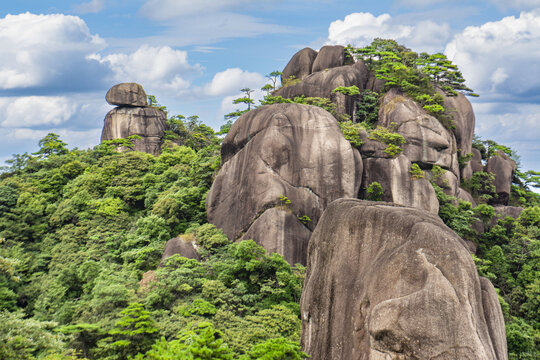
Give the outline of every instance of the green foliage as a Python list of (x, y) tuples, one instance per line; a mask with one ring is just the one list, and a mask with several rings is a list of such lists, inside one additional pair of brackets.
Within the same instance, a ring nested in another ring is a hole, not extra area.
[(384, 192), (382, 187), (380, 183), (376, 182), (371, 182), (366, 189), (366, 200), (373, 201), (382, 201), (382, 196)]
[(347, 96), (356, 96), (361, 94), (359, 89), (357, 86), (353, 85), (353, 86), (346, 87), (342, 86), (339, 86), (332, 90), (332, 93), (339, 93), (343, 94)]
[(387, 128), (379, 125), (376, 129), (371, 131), (368, 136), (369, 139), (377, 141), (387, 145), (385, 151), (389, 156), (393, 157), (398, 155), (404, 150), (399, 146), (405, 143), (405, 138), (401, 134), (392, 132)]
[(362, 123), (354, 123), (350, 121), (345, 121), (339, 122), (339, 127), (345, 138), (347, 140), (351, 143), (352, 146), (359, 147), (365, 142), (361, 139), (360, 134), (361, 132), (366, 130)]
[(261, 101), (261, 105), (269, 105), (277, 103), (295, 103), (320, 107), (332, 114), (338, 121), (345, 121), (349, 120), (349, 115), (338, 113), (336, 104), (327, 98), (315, 97), (306, 97), (303, 95), (296, 97), (292, 99), (284, 98), (280, 96), (274, 96), (270, 95), (265, 97), (265, 100)]
[(233, 104), (243, 104), (247, 105), (247, 109), (241, 110), (238, 109), (224, 116), (226, 120), (232, 120), (237, 118), (247, 112), (251, 110), (251, 105), (253, 105), (254, 101), (251, 97), (251, 93), (255, 91), (248, 88), (244, 88), (239, 91), (242, 91), (245, 95), (245, 96), (238, 98), (237, 98), (233, 100)]
[(308, 358), (310, 357), (301, 351), (300, 347), (298, 344), (283, 338), (279, 338), (275, 339), (272, 339), (260, 344), (256, 345), (244, 356), (239, 359), (243, 360), (300, 360)]
[(134, 359), (166, 360), (170, 359), (217, 360), (233, 360), (233, 354), (223, 341), (221, 332), (215, 330), (212, 324), (203, 322), (189, 330), (182, 330), (178, 336), (178, 339), (167, 342), (163, 338), (154, 345), (145, 355), (140, 354)]
[(278, 198), (281, 205), (286, 206), (291, 205), (291, 203), (290, 199), (287, 199), (289, 198), (283, 195), (280, 195), (279, 198)]
[(64, 155), (69, 151), (66, 147), (67, 144), (59, 139), (59, 135), (52, 133), (50, 133), (40, 140), (38, 144), (39, 145), (39, 149), (34, 155), (42, 156), (46, 157), (54, 155)]
[(473, 155), (472, 153), (468, 153), (463, 156), (458, 156), (458, 161), (460, 169), (463, 169), (469, 162), (472, 159)]
[(415, 180), (424, 178), (425, 174), (426, 173), (422, 170), (421, 169), (417, 163), (412, 163), (410, 172), (411, 176), (411, 178)]
[(33, 319), (25, 319), (24, 314), (20, 311), (14, 312), (0, 311), (0, 358), (4, 360), (20, 360), (40, 358), (50, 354), (62, 354), (65, 350), (65, 337), (61, 334), (54, 333), (53, 330), (56, 325), (54, 322), (40, 321)]
[(310, 222), (312, 221), (310, 217), (306, 215), (304, 215), (297, 218), (301, 221), (299, 222), (301, 222), (305, 225)]
[(462, 183), (462, 187), (470, 192), (474, 199), (478, 202), (485, 203), (496, 196), (496, 189), (493, 184), (494, 180), (494, 174), (486, 172), (475, 172), (471, 178)]
[(357, 105), (356, 114), (357, 120), (362, 123), (369, 124), (370, 126), (376, 123), (378, 119), (379, 105), (378, 103), (379, 99), (379, 94), (367, 89), (362, 91), (361, 98)]

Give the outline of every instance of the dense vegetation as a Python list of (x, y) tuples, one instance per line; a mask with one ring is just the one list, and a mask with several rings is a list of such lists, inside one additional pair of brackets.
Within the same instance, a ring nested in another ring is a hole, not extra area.
[[(201, 358), (224, 359), (256, 359), (261, 352), (286, 356), (291, 359), (304, 358), (298, 347), (300, 324), (298, 303), (301, 292), (304, 270), (300, 267), (291, 268), (278, 254), (267, 255), (264, 249), (251, 241), (231, 243), (221, 231), (206, 223), (205, 198), (219, 164), (219, 137), (195, 117), (174, 116), (169, 119), (170, 131), (162, 154), (157, 157), (137, 152), (116, 152), (115, 147), (132, 147), (130, 140), (110, 141), (88, 150), (69, 149), (56, 135), (50, 134), (39, 142), (40, 148), (35, 154), (15, 155), (0, 177), (0, 359), (66, 358), (139, 359)], [(180, 234), (197, 243), (201, 254), (200, 261), (173, 256), (158, 267), (166, 240)]]
[[(205, 198), (219, 165), (220, 136), (230, 128), (231, 120), (217, 133), (194, 117), (176, 115), (169, 118), (163, 153), (157, 157), (137, 152), (116, 152), (117, 147), (131, 148), (133, 138), (109, 141), (88, 150), (70, 149), (53, 133), (38, 142), (40, 149), (34, 154), (15, 155), (0, 175), (0, 359), (244, 359), (305, 359), (298, 345), (300, 327), (299, 302), (304, 274), (302, 266), (291, 267), (277, 254), (268, 254), (251, 240), (232, 244), (224, 234), (206, 221)], [(492, 174), (479, 172), (461, 186), (471, 192), (478, 206), (444, 195), (441, 176), (445, 170), (434, 166), (430, 173), (440, 204), (439, 215), (447, 225), (478, 248), (475, 259), (480, 275), (490, 278), (498, 290), (506, 322), (510, 359), (540, 359), (540, 197), (529, 189), (540, 185), (540, 173), (516, 171), (509, 204), (526, 208), (518, 219), (497, 218), (493, 207), (487, 204), (494, 193)], [(404, 139), (388, 129), (376, 127), (379, 97), (390, 88), (398, 87), (447, 125), (451, 126), (435, 86), (450, 94), (459, 91), (469, 93), (457, 68), (440, 55), (416, 54), (392, 41), (377, 39), (371, 46), (349, 51), (365, 60), (378, 77), (387, 81), (380, 94), (342, 86), (334, 91), (358, 98), (355, 123), (338, 111), (330, 99), (301, 97), (286, 99), (272, 95), (279, 72), (271, 72), (263, 104), (295, 102), (323, 107), (335, 115), (346, 138), (359, 148), (363, 142), (358, 133), (364, 131), (367, 138), (385, 143), (390, 156), (399, 155)], [(180, 234), (184, 240), (197, 242), (201, 260), (187, 259), (176, 255), (160, 263), (165, 241)], [(516, 158), (512, 150), (494, 142), (476, 139), (474, 145), (486, 160), (497, 151), (503, 151)], [(251, 89), (243, 89), (245, 96), (234, 102), (248, 107), (227, 115), (229, 121), (249, 110), (253, 104)], [(380, 201), (384, 189), (374, 181), (366, 189), (366, 199)], [(410, 172), (412, 178), (424, 178), (425, 172), (414, 163)], [(163, 107), (151, 96), (152, 106)]]

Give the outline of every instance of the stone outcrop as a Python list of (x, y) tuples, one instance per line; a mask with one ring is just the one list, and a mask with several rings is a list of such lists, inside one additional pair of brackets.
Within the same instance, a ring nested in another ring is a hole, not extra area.
[(407, 140), (403, 147), (403, 153), (411, 162), (419, 164), (421, 168), (430, 168), (435, 165), (439, 166), (454, 173), (459, 180), (459, 167), (457, 153), (456, 141), (454, 135), (443, 126), (439, 120), (430, 115), (416, 102), (405, 96), (398, 89), (391, 89), (384, 97), (381, 102), (378, 124), (392, 129), (403, 136)]
[(317, 52), (312, 49), (307, 47), (301, 50), (294, 55), (293, 56), (282, 72), (281, 79), (281, 83), (284, 84), (289, 80), (299, 79), (302, 80), (306, 77), (312, 73), (312, 68), (314, 60), (317, 56)]
[(265, 248), (270, 253), (277, 253), (282, 254), (285, 260), (291, 264), (301, 263), (305, 265), (307, 250), (311, 232), (288, 208), (271, 208), (263, 213), (250, 227), (248, 231), (243, 235), (242, 239), (257, 239), (259, 244)]
[[(288, 229), (270, 230), (272, 224), (288, 224), (294, 228), (300, 228), (289, 216), (275, 212), (272, 208), (284, 208), (296, 217), (308, 216), (311, 221), (307, 222), (306, 229), (313, 229), (326, 206), (335, 199), (346, 197), (356, 197), (360, 186), (362, 170), (362, 162), (359, 154), (343, 136), (334, 117), (326, 111), (318, 107), (296, 104), (276, 104), (262, 107), (242, 115), (231, 128), (222, 145), (222, 167), (213, 184), (207, 198), (207, 213), (209, 222), (222, 229), (229, 239), (237, 240), (247, 233), (257, 242), (279, 250), (279, 238), (271, 238), (272, 234), (291, 233)], [(305, 241), (305, 231), (294, 231), (300, 244), (294, 244), (293, 249), (301, 249)], [(280, 195), (290, 199), (290, 205), (280, 201)], [(297, 255), (283, 255), (287, 258), (298, 259)], [(305, 264), (305, 254), (301, 254), (301, 262)], [(272, 214), (264, 215), (270, 209)]]
[(354, 62), (351, 55), (347, 52), (343, 46), (339, 45), (328, 45), (322, 47), (319, 51), (313, 63), (312, 70), (313, 73), (318, 72), (337, 67), (340, 67), (344, 65), (353, 64)]
[(365, 360), (400, 359), (427, 359), (450, 360), (458, 359), (507, 360), (507, 354), (502, 313), (493, 287), (478, 277), (476, 268), (463, 241), (436, 216), (421, 210), (385, 203), (346, 199), (341, 199), (334, 202), (326, 209), (310, 240), (306, 279), (301, 300), (302, 332), (301, 339), (302, 348), (315, 360), (361, 359)]
[(176, 254), (190, 259), (201, 259), (197, 251), (195, 246), (195, 242), (187, 236), (183, 236), (179, 236), (171, 239), (166, 243), (160, 264), (164, 263), (164, 260)]
[[(454, 126), (453, 132), (455, 136), (459, 156), (465, 156), (468, 154), (472, 153), (472, 142), (474, 134), (475, 118), (471, 103), (468, 100), (464, 95), (460, 93), (456, 96), (444, 96), (444, 106), (447, 111), (452, 117), (452, 123)], [(473, 171), (470, 162), (461, 170), (461, 178), (468, 179), (472, 176)]]
[(367, 158), (363, 159), (364, 170), (363, 173), (361, 197), (366, 197), (365, 189), (373, 182), (377, 182), (382, 186), (383, 190), (382, 200), (399, 204), (423, 209), (432, 213), (437, 214), (439, 209), (439, 204), (434, 190), (429, 181), (425, 178), (415, 179), (410, 175), (411, 163), (406, 156), (401, 155), (395, 158)]
[(493, 173), (495, 176), (494, 183), (496, 190), (497, 196), (490, 200), (491, 204), (509, 205), (508, 204), (513, 176), (516, 169), (516, 163), (511, 159), (502, 151), (497, 151), (497, 154), (489, 158), (485, 167), (485, 171)]
[(472, 148), (471, 153), (472, 151), (473, 156), (471, 160), (470, 161), (471, 168), (473, 173), (477, 172), (481, 172), (484, 170), (484, 166), (482, 163), (482, 157), (480, 152), (478, 149)]
[(340, 86), (346, 87), (354, 85), (363, 90), (367, 81), (369, 72), (364, 62), (359, 61), (353, 65), (349, 65), (332, 68), (326, 71), (313, 72), (302, 81), (296, 84), (283, 87), (274, 93), (274, 95), (286, 98), (292, 98), (303, 95), (307, 97), (320, 97), (329, 99), (336, 104), (338, 113), (350, 115), (352, 119), (356, 104), (354, 98), (340, 93), (331, 93), (334, 89)]
[(142, 139), (134, 139), (134, 150), (144, 152), (154, 155), (159, 155), (161, 151), (162, 140), (165, 132), (168, 128), (166, 115), (164, 111), (153, 107), (146, 106), (146, 95), (141, 85), (133, 83), (124, 83), (113, 86), (108, 92), (106, 99), (111, 104), (121, 105), (113, 109), (106, 115), (101, 137), (101, 141), (112, 140), (122, 138), (127, 138), (133, 135), (138, 135)]
[(110, 105), (123, 106), (147, 106), (147, 96), (142, 86), (136, 83), (122, 83), (116, 85), (109, 89), (106, 95), (106, 100)]

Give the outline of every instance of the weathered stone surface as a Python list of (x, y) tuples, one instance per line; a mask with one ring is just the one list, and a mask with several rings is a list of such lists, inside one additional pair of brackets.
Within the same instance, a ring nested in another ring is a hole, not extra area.
[(101, 141), (126, 138), (132, 135), (139, 135), (142, 139), (133, 141), (135, 145), (134, 150), (149, 153), (157, 156), (161, 151), (162, 140), (164, 132), (167, 128), (166, 115), (162, 110), (150, 107), (118, 107), (110, 111), (106, 116), (101, 137)]
[(493, 301), (494, 289), (483, 286), (471, 257), (462, 240), (435, 215), (420, 210), (387, 203), (378, 203), (349, 199), (341, 199), (334, 202), (327, 208), (310, 240), (306, 279), (301, 300), (302, 332), (301, 340), (302, 348), (315, 360), (361, 359), (366, 360), (421, 359), (453, 360), (458, 359), (507, 360), (504, 349), (504, 324), (500, 323), (500, 305)]
[(495, 212), (499, 218), (512, 217), (510, 218), (516, 219), (520, 216), (522, 211), (525, 210), (521, 207), (509, 206), (495, 206), (494, 208)]
[(506, 360), (508, 351), (507, 347), (504, 318), (498, 297), (494, 287), (488, 279), (481, 277), (480, 280), (482, 292), (482, 299), (485, 319), (488, 326), (489, 333), (495, 352), (497, 360)]
[(478, 149), (472, 148), (471, 153), (472, 151), (473, 156), (470, 162), (471, 168), (473, 173), (477, 172), (481, 172), (484, 171), (484, 166), (482, 163), (482, 157), (480, 152)]
[(259, 217), (255, 221), (241, 239), (252, 239), (266, 249), (269, 253), (278, 253), (283, 255), (285, 260), (292, 265), (299, 263), (305, 266), (306, 264), (307, 249), (309, 241), (312, 232), (298, 220), (297, 216), (293, 215), (288, 209), (276, 208), (272, 208), (267, 210)]
[(417, 179), (413, 179), (410, 173), (411, 167), (411, 163), (406, 156), (401, 155), (393, 159), (379, 158), (367, 158), (363, 159), (364, 169), (362, 183), (362, 196), (366, 197), (365, 190), (372, 182), (376, 182), (380, 183), (384, 191), (382, 200), (394, 203), (426, 210), (437, 215), (439, 208), (439, 204), (434, 189), (426, 178)]
[(193, 240), (186, 236), (178, 236), (167, 241), (162, 258), (160, 264), (162, 264), (164, 260), (172, 256), (177, 254), (183, 257), (191, 259), (201, 259), (196, 249), (195, 244)]
[[(449, 171), (445, 171), (443, 174), (438, 177), (435, 181), (436, 185), (443, 189), (443, 191), (446, 195), (453, 196), (457, 196), (459, 189), (459, 182), (457, 176), (453, 173)], [(426, 178), (430, 180), (432, 179), (432, 175), (431, 171), (425, 171)]]
[(385, 82), (384, 80), (376, 78), (374, 74), (375, 73), (370, 72), (368, 76), (368, 80), (365, 88), (375, 92), (381, 92), (384, 86)]
[(422, 168), (429, 168), (435, 164), (454, 173), (459, 178), (459, 166), (457, 158), (457, 151), (455, 138), (453, 134), (449, 131), (435, 118), (427, 114), (418, 103), (405, 96), (398, 89), (391, 89), (384, 97), (381, 104), (379, 112), (379, 124), (388, 127), (392, 127), (406, 139), (406, 143), (403, 146), (403, 154), (408, 157), (411, 162), (419, 163)]
[(507, 205), (509, 200), (510, 193), (513, 174), (516, 169), (516, 163), (511, 159), (502, 151), (498, 151), (496, 155), (488, 159), (485, 169), (485, 171), (493, 173), (495, 176), (494, 183), (496, 190), (497, 196), (490, 200), (490, 204), (496, 204)]
[(312, 70), (313, 73), (318, 72), (337, 67), (354, 63), (354, 61), (350, 55), (345, 49), (344, 46), (338, 45), (333, 46), (329, 45), (322, 47), (319, 51), (313, 63)]
[(312, 66), (314, 61), (317, 56), (317, 52), (309, 47), (306, 47), (295, 54), (291, 59), (282, 72), (281, 79), (283, 85), (287, 79), (303, 79), (312, 73)]
[(280, 204), (280, 194), (291, 200), (290, 209), (295, 216), (308, 216), (312, 221), (307, 224), (312, 230), (324, 209), (332, 200), (344, 197), (356, 197), (360, 185), (362, 170), (362, 162), (359, 154), (342, 135), (334, 117), (324, 110), (317, 107), (297, 104), (275, 104), (268, 106), (264, 106), (243, 115), (234, 124), (222, 144), (222, 159), (223, 165), (212, 186), (207, 198), (207, 215), (210, 222), (223, 230), (230, 239), (237, 239), (247, 232), (256, 219), (268, 209)]
[(292, 98), (303, 95), (307, 97), (321, 97), (331, 99), (337, 106), (337, 111), (342, 114), (349, 114), (352, 118), (356, 104), (354, 98), (340, 93), (331, 93), (334, 89), (340, 86), (346, 87), (355, 85), (362, 91), (367, 81), (369, 71), (366, 66), (361, 60), (353, 65), (342, 66), (324, 71), (313, 73), (300, 82), (294, 85), (286, 86), (276, 91), (275, 95), (287, 98)]
[(490, 227), (495, 226), (500, 219), (503, 219), (507, 217), (510, 217), (514, 219), (517, 219), (520, 215), (523, 210), (523, 208), (521, 207), (499, 205), (495, 206), (494, 205), (495, 216), (491, 219), (490, 223)]
[(461, 188), (458, 188), (458, 190), (456, 196), (459, 199), (470, 202), (473, 207), (477, 207), (475, 206), (477, 205), (473, 198), (471, 194), (465, 190)]
[(148, 105), (147, 100), (147, 96), (142, 86), (136, 83), (122, 83), (116, 85), (109, 89), (106, 95), (106, 100), (110, 105), (125, 106), (144, 106)]
[[(472, 106), (466, 97), (461, 93), (457, 96), (444, 96), (444, 106), (451, 115), (453, 124), (455, 128), (452, 131), (455, 136), (457, 144), (458, 153), (460, 156), (464, 156), (472, 152), (472, 142), (474, 134), (475, 118)], [(462, 178), (467, 179), (472, 176), (472, 169), (469, 162), (461, 171)]]

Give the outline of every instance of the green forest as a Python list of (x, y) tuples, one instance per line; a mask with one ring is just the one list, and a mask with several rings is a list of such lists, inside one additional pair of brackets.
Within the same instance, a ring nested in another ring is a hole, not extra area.
[[(169, 115), (169, 129), (160, 157), (134, 151), (117, 151), (117, 147), (130, 148), (133, 138), (106, 141), (89, 150), (72, 149), (55, 134), (50, 134), (39, 141), (39, 151), (13, 156), (0, 175), (0, 359), (153, 359), (307, 359), (299, 344), (301, 325), (299, 304), (305, 271), (301, 265), (291, 266), (278, 254), (271, 254), (251, 240), (232, 242), (206, 219), (206, 195), (220, 166), (220, 146), (223, 134), (202, 123), (196, 116)], [(462, 185), (480, 204), (474, 208), (468, 203), (445, 195), (440, 187), (435, 186), (440, 206), (439, 217), (463, 238), (478, 245), (477, 255), (473, 257), (480, 275), (489, 278), (497, 289), (505, 318), (510, 359), (540, 359), (540, 196), (530, 189), (540, 183), (538, 173), (517, 168), (509, 204), (525, 208), (517, 219), (496, 217), (494, 209), (488, 202), (494, 191), (490, 173), (479, 173)], [(444, 80), (433, 71), (433, 63), (447, 60), (425, 54), (412, 54), (405, 48), (375, 48), (388, 45), (375, 43), (372, 47), (351, 51), (365, 57), (366, 61), (385, 60), (372, 65), (376, 72), (387, 80), (385, 91), (392, 87), (404, 88), (409, 96), (423, 102), (425, 109), (445, 120), (444, 111), (430, 84)], [(160, 263), (166, 241), (177, 236), (187, 237), (197, 243), (200, 261), (175, 255)], [(379, 94), (370, 94), (358, 106), (364, 113), (365, 123), (359, 127), (344, 119), (344, 136), (356, 146), (356, 130), (370, 128)], [(500, 149), (518, 160), (513, 150), (488, 140), (476, 139), (473, 145), (486, 159)], [(458, 90), (472, 93), (454, 72), (454, 84), (443, 83), (443, 89), (450, 92)], [(372, 129), (371, 137), (389, 137), (387, 129)], [(245, 89), (247, 97), (236, 101), (252, 107), (249, 89)], [(286, 101), (271, 96), (269, 92), (263, 104)], [(433, 77), (417, 75), (420, 68), (430, 70)], [(487, 231), (479, 235), (474, 226), (479, 221)], [(321, 101), (297, 99), (297, 102), (320, 105)], [(397, 151), (400, 141), (393, 139), (391, 151)], [(377, 200), (375, 188), (366, 198)], [(413, 176), (424, 176), (418, 167)], [(354, 89), (340, 89), (355, 96)], [(153, 97), (152, 106), (159, 106)]]

